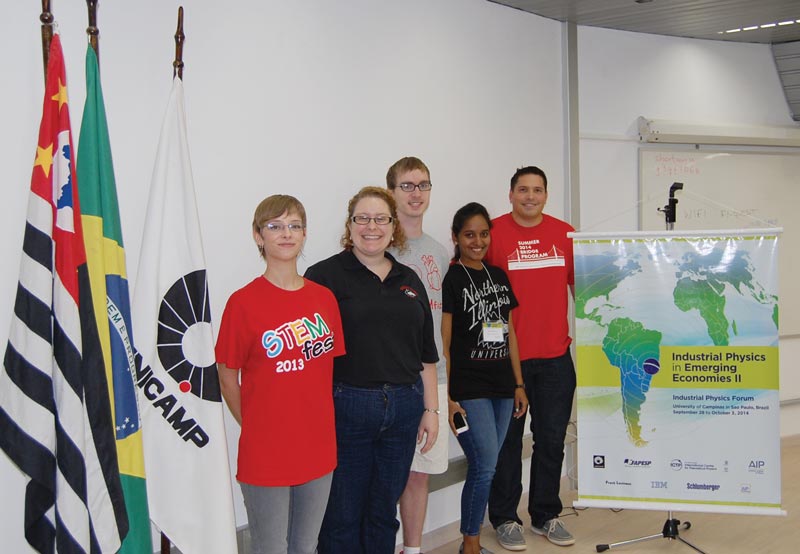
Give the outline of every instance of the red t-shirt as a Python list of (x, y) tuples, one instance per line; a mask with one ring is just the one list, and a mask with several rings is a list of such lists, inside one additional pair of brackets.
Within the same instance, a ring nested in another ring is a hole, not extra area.
[(513, 322), (518, 342), (520, 359), (553, 358), (563, 355), (570, 344), (568, 317), (568, 285), (574, 284), (573, 250), (572, 239), (567, 237), (567, 233), (574, 231), (573, 226), (544, 213), (542, 223), (532, 227), (525, 227), (516, 223), (509, 212), (494, 219), (491, 234), (491, 242), (486, 257), (488, 263), (500, 267), (506, 272), (520, 306), (513, 311)]
[(332, 385), (333, 358), (346, 352), (337, 301), (329, 290), (309, 280), (297, 292), (279, 289), (261, 276), (230, 296), (223, 315), (215, 350), (217, 362), (241, 371), (241, 404), (242, 428), (239, 443), (237, 479), (241, 482), (261, 486), (289, 486), (305, 483), (328, 473), (336, 467), (336, 445)]

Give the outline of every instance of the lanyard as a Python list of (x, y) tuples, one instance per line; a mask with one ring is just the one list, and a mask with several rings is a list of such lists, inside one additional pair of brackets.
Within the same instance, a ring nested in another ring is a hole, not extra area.
[[(481, 265), (486, 274), (491, 285), (496, 298), (496, 303), (498, 315), (498, 321), (502, 321), (502, 316), (500, 310), (500, 304), (499, 297), (497, 293), (497, 288), (494, 283), (489, 272), (485, 265), (481, 261)], [(472, 286), (477, 293), (479, 291), (467, 269), (459, 259), (459, 264), (461, 265), (468, 277)], [(479, 302), (484, 302), (482, 297)]]

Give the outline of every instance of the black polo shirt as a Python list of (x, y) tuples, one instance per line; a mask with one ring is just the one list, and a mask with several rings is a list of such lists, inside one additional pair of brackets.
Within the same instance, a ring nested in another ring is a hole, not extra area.
[(419, 378), (423, 363), (435, 363), (438, 359), (434, 338), (433, 322), (427, 295), (420, 279), (412, 269), (398, 262), (389, 254), (384, 254), (392, 263), (392, 269), (383, 281), (360, 262), (350, 250), (345, 250), (308, 268), (304, 276), (330, 289), (338, 301), (345, 339), (346, 354), (334, 359), (334, 379), (354, 386), (373, 387), (386, 383), (397, 384), (414, 384)]

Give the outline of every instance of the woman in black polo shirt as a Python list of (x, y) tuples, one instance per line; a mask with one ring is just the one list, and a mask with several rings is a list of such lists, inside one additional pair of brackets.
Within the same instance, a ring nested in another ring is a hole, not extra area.
[(413, 270), (397, 262), (386, 250), (391, 245), (403, 249), (405, 238), (397, 217), (394, 199), (384, 188), (364, 187), (350, 201), (341, 252), (308, 268), (306, 277), (329, 288), (339, 303), (347, 354), (334, 360), (334, 398), (338, 459), (318, 547), (320, 554), (356, 553), (371, 554), (393, 554), (399, 523), (396, 518), (396, 504), (406, 485), (416, 441), (425, 441), (424, 452), (432, 447), (438, 435), (438, 407), (435, 363), (438, 359), (429, 302), (423, 285)]

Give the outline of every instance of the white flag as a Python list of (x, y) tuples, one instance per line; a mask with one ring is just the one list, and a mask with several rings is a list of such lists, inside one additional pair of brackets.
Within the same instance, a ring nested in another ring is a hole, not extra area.
[(214, 356), (210, 308), (203, 251), (187, 140), (182, 80), (175, 76), (159, 141), (147, 210), (132, 312), (137, 335), (137, 381), (142, 418), (147, 489), (151, 519), (181, 551), (187, 554), (211, 553), (224, 554), (237, 553), (236, 534), (222, 403)]

